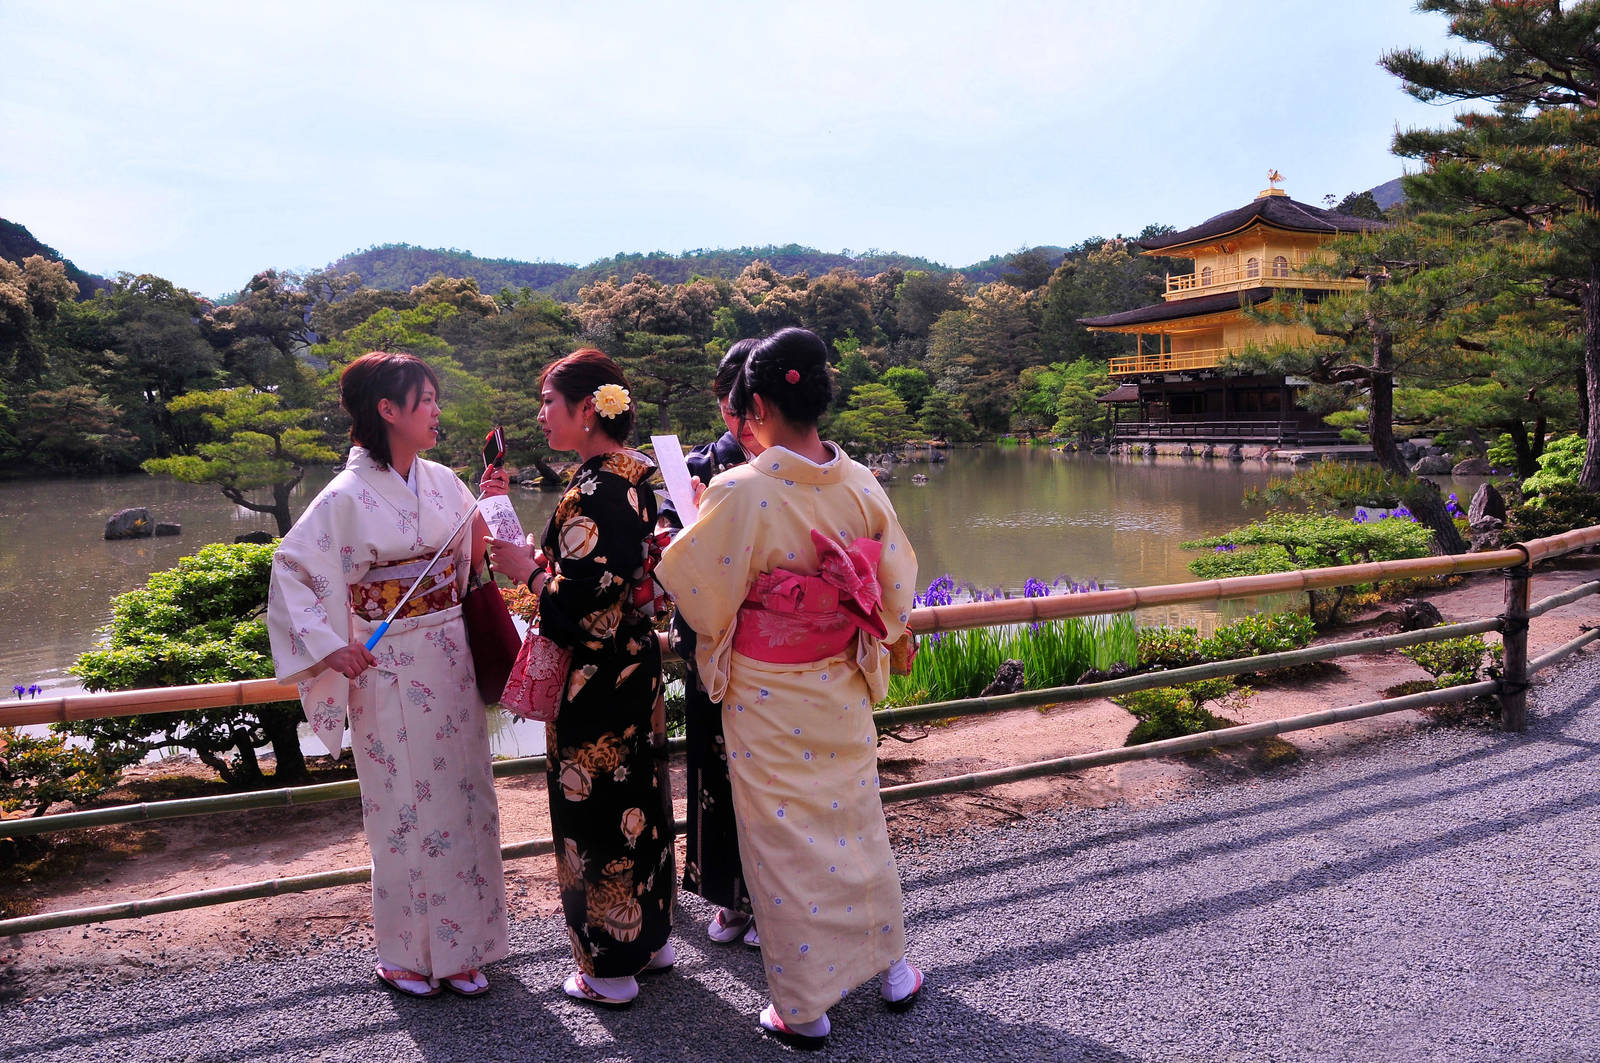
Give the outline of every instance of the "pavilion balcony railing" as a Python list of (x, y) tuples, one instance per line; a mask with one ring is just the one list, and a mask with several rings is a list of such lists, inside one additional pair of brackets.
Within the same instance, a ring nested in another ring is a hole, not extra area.
[(1315, 275), (1290, 266), (1275, 266), (1269, 259), (1253, 265), (1241, 263), (1203, 269), (1193, 273), (1167, 276), (1164, 296), (1167, 300), (1261, 286), (1292, 288), (1308, 288), (1337, 290), (1361, 288), (1363, 281)]
[[(884, 803), (915, 800), (1103, 766), (1241, 744), (1280, 734), (1486, 696), (1498, 698), (1501, 728), (1515, 732), (1526, 728), (1526, 696), (1530, 677), (1600, 638), (1600, 627), (1590, 629), (1536, 658), (1528, 657), (1528, 620), (1600, 592), (1600, 579), (1532, 601), (1532, 565), (1600, 544), (1600, 525), (1481, 553), (1406, 559), (1164, 585), (1100, 590), (1070, 595), (957, 603), (913, 610), (909, 627), (918, 634), (1106, 615), (1183, 603), (1205, 603), (1376, 582), (1499, 570), (1505, 574), (1504, 605), (1500, 615), (1397, 634), (1350, 639), (1287, 651), (1069, 686), (879, 710), (872, 713), (878, 728), (1081, 701), (1206, 679), (1295, 666), (1492, 632), (1500, 633), (1503, 654), (1500, 672), (1482, 681), (1225, 728), (1133, 746), (1124, 746), (882, 788)], [(0, 709), (0, 727), (292, 699), (295, 688), (265, 679), (211, 685), (65, 696)], [(0, 821), (0, 839), (120, 824), (357, 799), (360, 785), (352, 780), (313, 786), (128, 805)], [(0, 919), (0, 937), (320, 889), (370, 880), (370, 864), (75, 909)], [(544, 772), (544, 756), (495, 762), (495, 777)], [(551, 837), (508, 843), (501, 848), (506, 859), (553, 852)]]
[(1110, 359), (1110, 376), (1148, 375), (1215, 368), (1222, 364), (1228, 357), (1242, 352), (1243, 348), (1235, 347), (1218, 347), (1174, 352), (1147, 353)]

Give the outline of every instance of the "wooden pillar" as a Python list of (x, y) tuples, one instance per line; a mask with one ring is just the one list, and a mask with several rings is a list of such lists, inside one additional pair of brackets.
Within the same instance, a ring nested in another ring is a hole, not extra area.
[(1520, 732), (1526, 730), (1526, 692), (1528, 684), (1528, 649), (1527, 638), (1531, 575), (1530, 567), (1526, 564), (1505, 570), (1505, 607), (1502, 615), (1503, 669), (1499, 697), (1501, 708), (1501, 726), (1503, 730)]

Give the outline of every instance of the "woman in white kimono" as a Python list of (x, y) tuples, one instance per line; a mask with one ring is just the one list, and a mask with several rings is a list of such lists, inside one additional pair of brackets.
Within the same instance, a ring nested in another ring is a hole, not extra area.
[(309, 721), (331, 754), (338, 755), (348, 714), (372, 863), (373, 918), (380, 980), (401, 994), (428, 998), (444, 991), (477, 996), (489, 987), (479, 968), (508, 954), (508, 928), (498, 820), (484, 704), (479, 697), (459, 606), (472, 563), (471, 551), (486, 530), (478, 516), (461, 531), (371, 652), (364, 645), (475, 503), (472, 494), (450, 469), (417, 456), (438, 440), (438, 380), (425, 364), (410, 355), (371, 352), (353, 361), (340, 376), (340, 402), (352, 418), (352, 447), (345, 469), (329, 483), (286, 536), (274, 556), (267, 619), (277, 676), (298, 683)]
[(697, 635), (696, 666), (710, 698), (720, 700), (744, 875), (753, 905), (772, 1002), (760, 1015), (760, 1026), (791, 1045), (819, 1048), (829, 1032), (827, 1009), (860, 983), (880, 973), (882, 997), (896, 1011), (911, 1006), (922, 986), (922, 973), (907, 963), (901, 890), (878, 790), (873, 706), (887, 690), (887, 642), (904, 632), (915, 581), (915, 555), (872, 473), (818, 436), (817, 422), (832, 398), (825, 344), (809, 330), (785, 328), (756, 346), (729, 398), (734, 412), (748, 421), (764, 449), (757, 459), (718, 474), (704, 493), (697, 518), (666, 550), (656, 573)]

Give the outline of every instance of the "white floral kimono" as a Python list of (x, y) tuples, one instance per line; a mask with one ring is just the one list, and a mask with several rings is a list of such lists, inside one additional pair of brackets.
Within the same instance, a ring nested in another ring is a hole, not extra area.
[(485, 709), (478, 695), (459, 605), (471, 560), (470, 523), (373, 650), (377, 664), (352, 681), (333, 669), (315, 670), (316, 664), (357, 637), (369, 637), (474, 502), (472, 494), (448, 467), (417, 458), (410, 483), (354, 446), (344, 470), (329, 483), (283, 540), (274, 556), (267, 619), (277, 676), (298, 683), (308, 719), (331, 755), (339, 752), (348, 715), (373, 866), (373, 915), (379, 957), (386, 965), (441, 979), (507, 956), (508, 931), (497, 805), (492, 777)]
[[(839, 453), (822, 466), (780, 447), (716, 476), (702, 499), (698, 519), (667, 548), (655, 573), (697, 635), (697, 669), (711, 698), (720, 702), (744, 874), (755, 913), (772, 1001), (785, 1021), (813, 1021), (852, 988), (887, 968), (906, 951), (902, 895), (878, 790), (876, 734), (870, 711), (887, 689), (887, 648), (905, 630), (916, 576), (916, 557), (881, 487), (866, 468)], [(820, 582), (858, 585), (868, 575), (867, 614), (850, 617), (832, 607), (850, 595), (821, 590)], [(826, 613), (794, 603), (827, 597)], [(763, 605), (761, 588), (775, 586)]]

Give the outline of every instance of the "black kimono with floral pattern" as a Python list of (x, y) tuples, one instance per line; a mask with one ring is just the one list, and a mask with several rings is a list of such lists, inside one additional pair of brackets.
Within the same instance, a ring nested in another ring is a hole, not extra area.
[(675, 883), (671, 809), (664, 757), (657, 756), (651, 716), (661, 687), (660, 651), (646, 595), (637, 593), (645, 576), (646, 541), (657, 520), (657, 503), (649, 483), (656, 466), (641, 453), (624, 451), (591, 458), (576, 470), (545, 531), (542, 547), (556, 568), (540, 597), (540, 632), (574, 652), (567, 687), (556, 719), (547, 726), (548, 785), (560, 891), (574, 954), (581, 971), (601, 978), (634, 976), (668, 940)]

